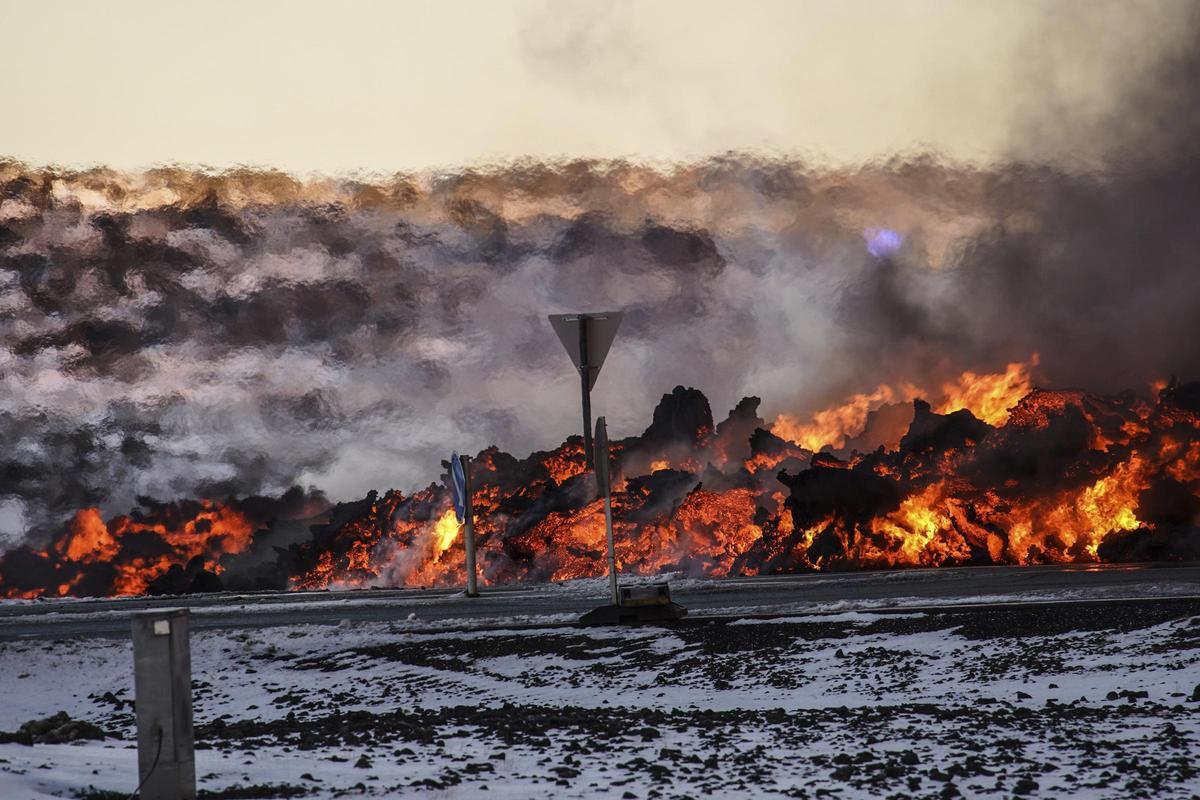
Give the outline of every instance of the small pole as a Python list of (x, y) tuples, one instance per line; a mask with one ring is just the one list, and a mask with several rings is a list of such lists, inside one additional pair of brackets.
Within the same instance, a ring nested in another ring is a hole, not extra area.
[(598, 485), (604, 497), (605, 522), (609, 579), (613, 605), (621, 605), (615, 559), (615, 550), (612, 513), (610, 475), (610, 459), (605, 417), (600, 417), (596, 424), (596, 473)]
[(466, 558), (467, 586), (465, 594), (469, 597), (478, 597), (476, 546), (474, 533), (472, 491), (469, 465), (471, 457), (464, 455), (459, 457), (463, 471), (465, 491), (464, 506), (464, 539)]
[(606, 489), (604, 501), (609, 574), (610, 588), (614, 605), (620, 605), (620, 600), (615, 560), (615, 552), (612, 513), (611, 494)]
[(579, 320), (580, 363), (579, 370), (581, 378), (582, 405), (584, 436), (584, 445), (586, 468), (590, 470), (594, 468), (590, 396), (590, 368), (588, 360), (588, 318), (582, 315)]

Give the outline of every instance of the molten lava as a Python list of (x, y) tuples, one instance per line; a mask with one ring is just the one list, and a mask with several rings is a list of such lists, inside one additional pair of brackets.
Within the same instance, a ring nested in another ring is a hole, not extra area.
[[(121, 515), (105, 522), (97, 508), (82, 509), (47, 550), (32, 552), (27, 550), (6, 554), (3, 564), (6, 573), (14, 555), (34, 572), (0, 583), (6, 595), (19, 597), (80, 594), (133, 595), (146, 593), (153, 583), (174, 569), (179, 570), (189, 564), (215, 577), (224, 571), (221, 557), (243, 553), (252, 543), (254, 527), (244, 514), (231, 507), (210, 500), (158, 506), (155, 520)], [(22, 584), (39, 575), (54, 575), (59, 583), (35, 588)]]
[[(1163, 383), (1155, 400), (1031, 388), (1036, 357), (992, 374), (965, 373), (943, 385), (933, 405), (911, 386), (882, 387), (806, 418), (782, 415), (770, 426), (757, 416), (758, 398), (746, 398), (718, 425), (702, 393), (681, 387), (664, 397), (645, 433), (612, 442), (616, 556), (622, 571), (643, 574), (674, 572), (703, 576), (914, 566), (1088, 562), (1200, 557), (1200, 384)], [(324, 588), (457, 585), (463, 580), (463, 542), (444, 480), (408, 495), (394, 490), (330, 508), (310, 497), (252, 498), (155, 504), (106, 520), (96, 508), (81, 509), (45, 548), (18, 547), (0, 558), (0, 594), (7, 597), (114, 595), (240, 588)], [(559, 447), (521, 460), (490, 447), (470, 462), (480, 566), (484, 585), (597, 576), (604, 571), (604, 514), (578, 436)], [(883, 446), (865, 447), (878, 416), (886, 412), (905, 423)]]

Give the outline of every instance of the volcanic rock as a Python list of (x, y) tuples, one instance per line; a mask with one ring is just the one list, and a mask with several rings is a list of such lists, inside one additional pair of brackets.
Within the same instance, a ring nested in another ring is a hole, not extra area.
[(904, 495), (896, 481), (863, 469), (852, 469), (827, 454), (819, 454), (813, 458), (812, 466), (796, 475), (781, 472), (778, 479), (792, 491), (786, 505), (792, 510), (796, 531), (807, 528), (833, 513), (853, 524), (862, 523), (898, 507)]
[(848, 439), (839, 452), (850, 453), (855, 451), (864, 453), (873, 451), (880, 447), (892, 449), (898, 446), (901, 439), (910, 427), (914, 417), (914, 405), (906, 403), (888, 403), (868, 413), (863, 430), (857, 435)]
[(152, 595), (177, 594), (188, 594), (219, 591), (224, 587), (221, 578), (216, 574), (205, 569), (205, 560), (203, 556), (194, 556), (184, 567), (174, 563), (167, 571), (151, 582), (147, 588), (147, 594)]
[(38, 720), (31, 720), (21, 725), (17, 732), (10, 733), (0, 732), (0, 743), (10, 742), (28, 745), (39, 744), (59, 744), (82, 740), (100, 740), (111, 736), (96, 725), (85, 721), (72, 719), (66, 712), (61, 711), (50, 717)]
[(1161, 525), (1156, 528), (1141, 527), (1133, 530), (1111, 532), (1100, 543), (1097, 552), (1101, 560), (1114, 563), (1129, 562), (1146, 562), (1180, 560), (1185, 561), (1200, 560), (1200, 527), (1193, 525)]
[(942, 452), (980, 442), (992, 429), (988, 424), (978, 419), (965, 409), (942, 415), (933, 412), (928, 402), (917, 398), (914, 402), (914, 415), (911, 425), (900, 441), (900, 449), (905, 452), (915, 453)]
[(1139, 520), (1155, 525), (1184, 526), (1200, 522), (1200, 497), (1193, 493), (1193, 488), (1189, 485), (1164, 475), (1139, 494), (1136, 515)]
[(702, 392), (696, 389), (679, 385), (669, 394), (665, 394), (654, 411), (651, 425), (643, 432), (639, 446), (645, 449), (663, 448), (670, 445), (683, 443), (696, 445), (714, 430), (711, 408), (707, 399)]
[(995, 486), (1001, 496), (1021, 496), (1077, 487), (1094, 482), (1097, 473), (1110, 457), (1092, 446), (1097, 430), (1083, 410), (1085, 398), (1035, 389), (1011, 410), (1008, 423), (991, 434), (974, 449), (970, 461), (963, 465), (962, 473), (979, 486)]
[(1039, 788), (1038, 782), (1026, 777), (1021, 777), (1016, 783), (1013, 789), (1014, 793), (1020, 795), (1031, 794)]
[(780, 456), (799, 449), (796, 445), (772, 433), (764, 428), (758, 427), (751, 433), (749, 442), (752, 455)]
[(745, 397), (740, 400), (735, 408), (730, 411), (727, 419), (716, 425), (715, 447), (729, 460), (743, 460), (751, 456), (752, 446), (751, 439), (755, 432), (765, 427), (767, 423), (756, 414), (762, 399), (756, 397)]
[(647, 500), (642, 506), (628, 514), (626, 518), (636, 522), (650, 521), (674, 509), (690, 491), (697, 486), (698, 480), (695, 475), (681, 470), (664, 469), (645, 476), (629, 478), (626, 485), (633, 491), (647, 494)]
[(1160, 393), (1160, 402), (1196, 414), (1200, 414), (1200, 382), (1179, 383), (1173, 378), (1170, 383)]

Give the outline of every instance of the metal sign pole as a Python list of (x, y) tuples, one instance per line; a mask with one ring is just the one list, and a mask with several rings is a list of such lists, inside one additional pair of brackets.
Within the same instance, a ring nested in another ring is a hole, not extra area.
[(590, 390), (594, 385), (623, 318), (622, 311), (584, 314), (549, 314), (549, 321), (580, 375), (581, 386), (585, 460), (587, 468), (591, 470), (595, 467), (591, 414)]
[(605, 418), (599, 417), (596, 424), (596, 471), (598, 486), (604, 498), (605, 521), (609, 580), (613, 606), (621, 604), (615, 558), (615, 551), (611, 497), (610, 472), (610, 460)]
[(594, 469), (593, 443), (591, 430), (590, 379), (588, 357), (588, 320), (585, 316), (580, 318), (579, 325), (579, 337), (581, 360), (579, 368), (581, 379), (583, 424), (584, 432), (584, 449), (587, 469)]
[(476, 546), (474, 533), (472, 491), (469, 466), (470, 456), (460, 456), (464, 479), (464, 540), (466, 555), (467, 586), (466, 593), (468, 597), (478, 597), (476, 554)]

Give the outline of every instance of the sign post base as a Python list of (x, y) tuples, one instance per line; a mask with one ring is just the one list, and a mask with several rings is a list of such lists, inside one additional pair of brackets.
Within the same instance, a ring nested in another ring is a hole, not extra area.
[(623, 586), (619, 588), (618, 597), (619, 603), (601, 606), (586, 613), (580, 619), (580, 623), (586, 625), (650, 624), (672, 622), (683, 618), (687, 613), (686, 608), (670, 600), (669, 585), (664, 582), (654, 584)]
[(580, 624), (587, 626), (610, 625), (631, 625), (675, 622), (687, 615), (687, 609), (676, 603), (672, 602), (663, 605), (643, 606), (626, 606), (610, 604), (598, 607), (584, 614), (580, 619)]

